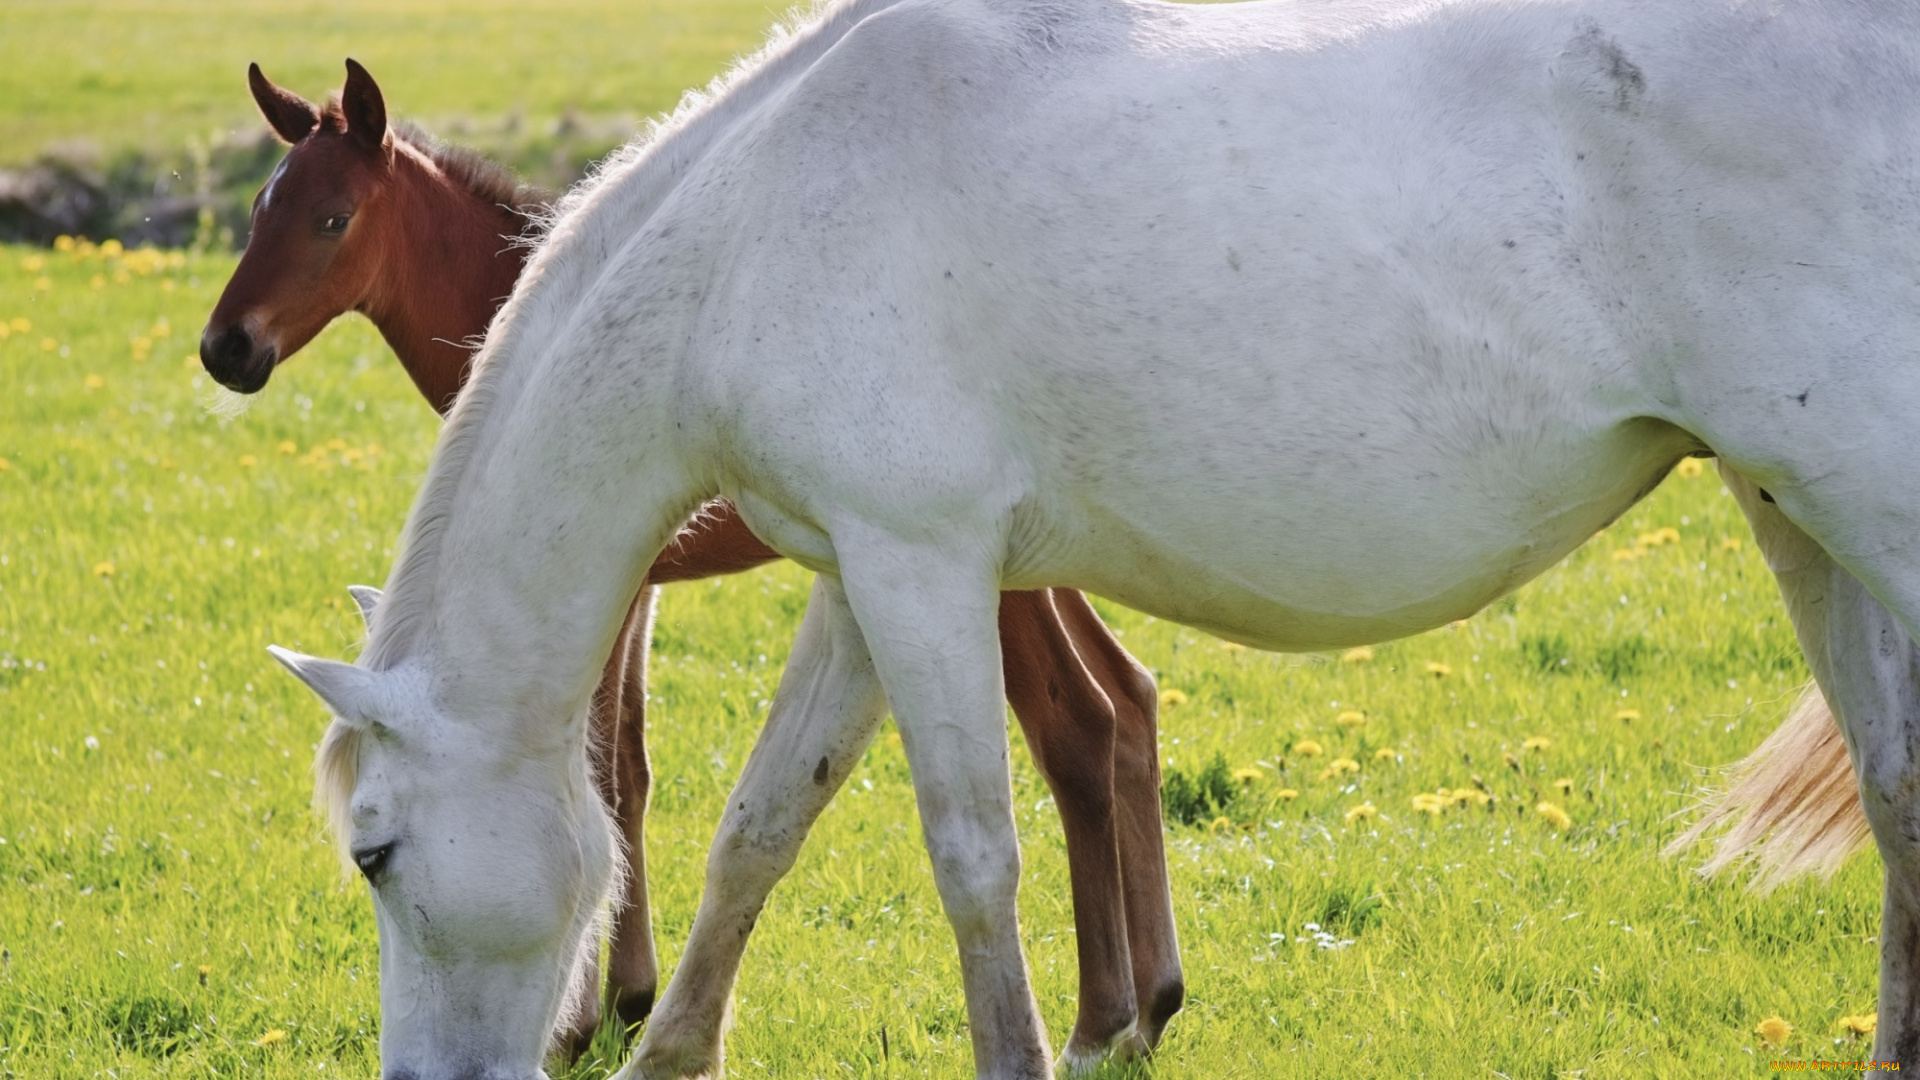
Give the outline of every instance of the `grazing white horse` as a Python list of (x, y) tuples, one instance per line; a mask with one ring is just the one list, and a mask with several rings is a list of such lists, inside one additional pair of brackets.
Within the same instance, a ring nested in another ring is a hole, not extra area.
[(618, 159), (571, 200), (499, 319), (446, 429), (358, 663), (282, 656), (336, 713), (319, 764), (344, 840), (372, 881), (381, 936), (383, 1065), (389, 1078), (531, 1077), (618, 856), (582, 754), (587, 699), (642, 572), (700, 503), (725, 494), (768, 544), (822, 573), (766, 730), (720, 828), (692, 941), (627, 1075), (714, 1075), (731, 981), (754, 916), (827, 796), (820, 767), (860, 752), (889, 701), (904, 737), (938, 886), (960, 948), (977, 1068), (987, 1078), (1041, 1077), (1050, 1063), (1016, 930), (1018, 870), (994, 614), (1000, 589), (1069, 585), (1266, 649), (1316, 650), (1396, 638), (1464, 616), (1543, 570), (1634, 503), (1686, 453), (1717, 453), (1778, 573), (1812, 665), (1845, 730), (1887, 874), (1878, 1057), (1920, 1060), (1920, 760), (1920, 9), (1898, 0), (1295, 1), (1193, 8), (1132, 0), (860, 0), (831, 7)]

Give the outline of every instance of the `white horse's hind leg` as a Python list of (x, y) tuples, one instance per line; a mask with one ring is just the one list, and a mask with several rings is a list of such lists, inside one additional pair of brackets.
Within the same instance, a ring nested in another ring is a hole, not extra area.
[(709, 855), (705, 888), (686, 950), (651, 1018), (633, 1060), (618, 1076), (623, 1080), (721, 1076), (723, 1038), (734, 981), (750, 933), (770, 891), (791, 867), (808, 830), (867, 748), (886, 710), (886, 699), (838, 582), (826, 575), (818, 576), (804, 619), (761, 734), (733, 791)]
[(1021, 863), (1011, 805), (1007, 729), (997, 624), (998, 584), (991, 569), (954, 552), (970, 550), (960, 540), (953, 551), (914, 546), (859, 528), (840, 527), (832, 533), (846, 592), (891, 702), (910, 765), (923, 828), (940, 895), (959, 947), (977, 1076), (994, 1080), (1040, 1080), (1050, 1073), (1050, 1055), (1021, 949), (1016, 902)]
[(1722, 474), (1747, 515), (1762, 550), (1778, 580), (1807, 659), (1842, 728), (1852, 756), (1864, 807), (1885, 866), (1879, 1007), (1875, 1058), (1920, 1064), (1920, 652), (1899, 620), (1807, 533), (1795, 525), (1751, 483), (1723, 465)]

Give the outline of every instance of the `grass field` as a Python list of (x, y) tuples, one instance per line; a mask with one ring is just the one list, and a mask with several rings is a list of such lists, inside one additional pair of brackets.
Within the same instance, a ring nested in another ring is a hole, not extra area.
[[(1783, 1056), (1859, 1056), (1835, 1020), (1874, 1009), (1878, 865), (1861, 858), (1830, 888), (1802, 884), (1764, 900), (1656, 857), (1703, 766), (1733, 760), (1769, 731), (1804, 675), (1778, 600), (1734, 507), (1711, 474), (1676, 478), (1564, 566), (1474, 620), (1349, 661), (1252, 653), (1112, 607), (1106, 613), (1168, 692), (1162, 752), (1170, 768), (1195, 777), (1214, 757), (1246, 773), (1229, 805), (1169, 829), (1191, 999), (1152, 1070), (1158, 1078), (1362, 1076), (1727, 1076), (1762, 1071), (1773, 1056), (1751, 1029), (1776, 1013), (1796, 1027)], [(270, 641), (324, 655), (349, 655), (359, 633), (344, 584), (380, 581), (436, 427), (368, 324), (345, 320), (282, 371), (251, 411), (231, 421), (214, 415), (190, 342), (232, 264), (226, 257), (0, 249), (0, 532), (0, 1073), (10, 1077), (372, 1075), (376, 947), (363, 887), (341, 881), (306, 803), (308, 761), (325, 716), (263, 653)], [(730, 1058), (733, 1076), (968, 1076), (959, 976), (917, 833), (903, 756), (884, 736), (825, 819), (762, 922), (745, 970)], [(659, 628), (652, 741), (661, 787), (650, 829), (659, 931), (670, 967), (694, 909), (705, 842), (756, 729), (804, 600), (805, 575), (786, 568), (668, 589)], [(1057, 1037), (1071, 1020), (1074, 969), (1062, 841), (1043, 786), (1023, 756), (1014, 772), (1028, 864), (1022, 911), (1042, 1002)], [(1414, 794), (1471, 786), (1477, 774), (1498, 800), (1429, 817), (1412, 808)], [(1535, 808), (1544, 800), (1565, 808), (1564, 831)], [(1354, 944), (1323, 949), (1307, 923)], [(1351, 758), (1358, 772), (1322, 777), (1333, 758)]]
[(111, 150), (129, 146), (170, 151), (186, 140), (260, 126), (246, 87), (246, 63), (257, 60), (275, 81), (313, 98), (340, 86), (347, 55), (369, 66), (401, 114), (444, 127), (451, 119), (519, 115), (530, 125), (548, 125), (563, 114), (640, 119), (672, 106), (686, 88), (702, 86), (729, 58), (758, 45), (775, 16), (792, 6), (782, 0), (650, 0), (646, 4), (585, 0), (527, 3), (520, 0), (354, 0), (323, 4), (277, 0), (0, 0), (0, 165), (26, 159), (51, 144), (81, 137)]
[[(1107, 605), (1102, 609), (1167, 692), (1161, 755), (1186, 789), (1225, 786), (1168, 827), (1190, 999), (1150, 1072), (1160, 1080), (1295, 1077), (1717, 1077), (1760, 1074), (1772, 1059), (1861, 1058), (1868, 1048), (1836, 1023), (1874, 1010), (1880, 867), (1862, 857), (1828, 887), (1803, 882), (1765, 899), (1658, 857), (1708, 766), (1734, 761), (1771, 730), (1805, 677), (1779, 599), (1731, 500), (1709, 471), (1675, 478), (1559, 569), (1467, 622), (1354, 659), (1261, 655)], [(378, 1019), (374, 930), (363, 886), (342, 880), (307, 802), (308, 764), (325, 715), (263, 652), (269, 642), (328, 656), (350, 656), (360, 633), (345, 584), (382, 581), (437, 426), (369, 325), (346, 319), (281, 371), (250, 412), (223, 419), (193, 353), (198, 331), (234, 261), (225, 255), (0, 248), (0, 845), (0, 1077), (374, 1076)], [(247, 58), (308, 94), (337, 84), (342, 55), (368, 62), (410, 116), (635, 114), (665, 107), (759, 37), (779, 3), (697, 0), (644, 4), (27, 3), (0, 0), (0, 162), (64, 138), (177, 141), (256, 120), (240, 80)], [(966, 1077), (971, 1070), (957, 964), (923, 851), (898, 742), (882, 735), (774, 898), (747, 957), (728, 1060), (734, 1077)], [(667, 590), (658, 627), (651, 738), (659, 786), (649, 830), (657, 931), (669, 971), (694, 913), (706, 842), (767, 705), (805, 598), (806, 574), (787, 567)], [(1057, 1041), (1073, 1017), (1074, 959), (1063, 846), (1045, 786), (1018, 752), (1013, 773), (1027, 868), (1021, 909), (1040, 1000)], [(1422, 814), (1414, 796), (1480, 786), (1496, 799)], [(1794, 1027), (1777, 1051), (1753, 1033), (1773, 1015)], [(571, 1076), (602, 1077), (607, 1062), (589, 1059)]]

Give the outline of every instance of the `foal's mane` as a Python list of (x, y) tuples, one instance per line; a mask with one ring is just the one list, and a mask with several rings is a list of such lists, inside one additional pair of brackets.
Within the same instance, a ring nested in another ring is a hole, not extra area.
[(394, 135), (426, 156), (450, 180), (483, 203), (499, 206), (529, 221), (543, 221), (557, 198), (555, 194), (539, 186), (525, 183), (509, 168), (475, 149), (445, 142), (408, 121), (393, 125)]

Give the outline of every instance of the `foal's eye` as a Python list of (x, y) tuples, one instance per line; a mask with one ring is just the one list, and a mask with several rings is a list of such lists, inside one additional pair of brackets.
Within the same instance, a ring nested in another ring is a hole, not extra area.
[(350, 214), (343, 213), (331, 216), (323, 222), (321, 228), (323, 232), (336, 234), (344, 232), (351, 218)]
[(384, 870), (394, 847), (392, 842), (380, 846), (353, 851), (352, 856), (355, 863), (370, 883), (375, 881)]

